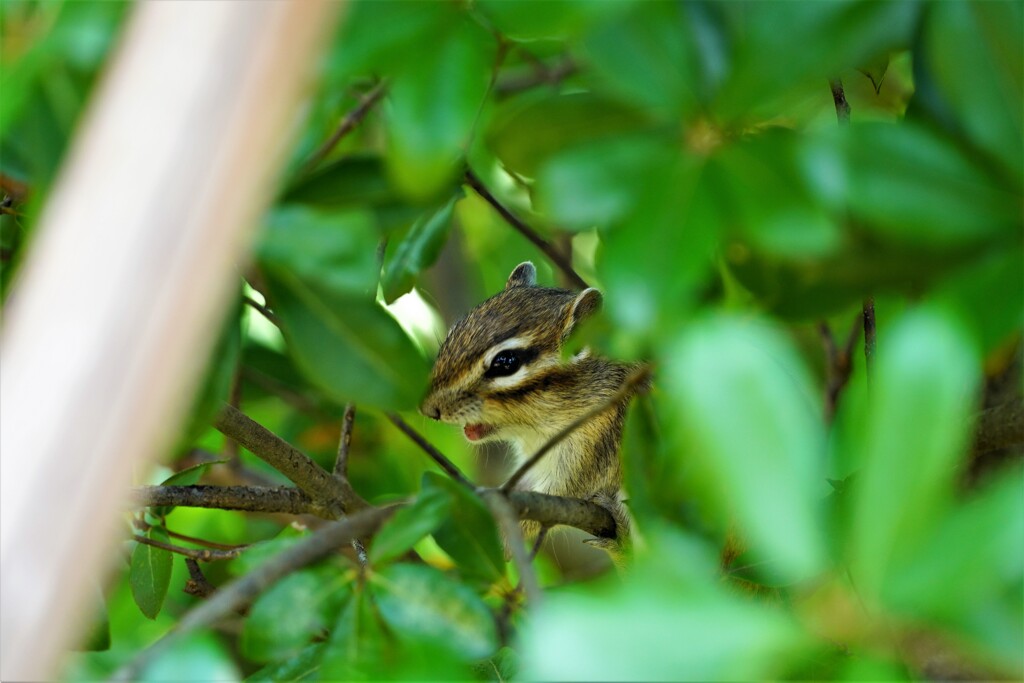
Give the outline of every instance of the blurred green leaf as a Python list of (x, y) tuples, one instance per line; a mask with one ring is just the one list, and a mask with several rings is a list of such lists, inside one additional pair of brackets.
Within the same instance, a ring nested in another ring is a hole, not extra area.
[(728, 40), (732, 60), (730, 72), (723, 85), (715, 106), (716, 111), (727, 120), (788, 113), (779, 103), (793, 104), (789, 96), (805, 97), (809, 89), (821, 93), (823, 105), (831, 106), (827, 83), (845, 70), (863, 66), (888, 53), (909, 45), (918, 20), (919, 4), (912, 0), (885, 2), (860, 2), (856, 0), (839, 0), (831, 2), (794, 2), (772, 0), (763, 2), (726, 6), (729, 28)]
[(387, 156), (388, 169), (398, 188), (411, 198), (426, 200), (434, 197), (453, 181), (460, 170), (459, 161), (479, 116), (488, 86), (496, 47), (491, 37), (479, 26), (461, 17), (453, 16), (436, 27), (431, 48), (422, 52), (396, 75), (390, 89), (385, 110), (389, 132)]
[[(848, 448), (860, 455), (863, 466), (853, 483), (854, 512), (849, 533), (851, 559), (859, 589), (869, 596), (879, 596), (901, 562), (920, 550), (922, 543), (944, 515), (950, 499), (957, 460), (961, 457), (969, 429), (967, 418), (973, 407), (979, 376), (976, 353), (957, 326), (934, 312), (923, 310), (908, 315), (896, 323), (880, 343), (871, 386), (859, 432), (851, 434)], [(840, 409), (858, 409), (840, 404)]]
[(541, 3), (530, 0), (478, 0), (476, 7), (505, 37), (517, 41), (528, 41), (561, 38), (580, 35), (588, 26), (611, 15), (617, 15), (630, 4), (629, 0), (551, 0)]
[(397, 564), (388, 566), (371, 577), (376, 603), (386, 621), (400, 636), (430, 643), (439, 650), (451, 652), (463, 658), (478, 659), (491, 655), (497, 648), (494, 618), (484, 602), (468, 587), (429, 566)]
[(305, 648), (298, 654), (282, 661), (270, 664), (253, 673), (245, 678), (246, 681), (292, 681), (319, 680), (317, 674), (321, 667), (320, 662), (326, 648), (326, 643), (316, 643)]
[(339, 403), (356, 400), (363, 404), (392, 409), (409, 408), (416, 404), (427, 379), (428, 365), (420, 352), (395, 320), (375, 301), (341, 296), (314, 281), (306, 282), (292, 272), (274, 268), (266, 273), (275, 311), (280, 318), (289, 349), (299, 368), (309, 381)]
[(924, 19), (922, 62), (944, 101), (943, 105), (956, 117), (956, 125), (963, 128), (978, 146), (1000, 162), (1018, 185), (1024, 176), (1024, 156), (1020, 151), (1024, 142), (1024, 41), (1020, 29), (1024, 22), (1021, 4), (1017, 2), (974, 2), (952, 1), (929, 5)]
[(216, 680), (232, 681), (241, 679), (241, 673), (228, 650), (214, 634), (207, 632), (198, 632), (187, 636), (162, 653), (144, 669), (140, 681), (149, 682)]
[(643, 565), (636, 566), (621, 585), (602, 590), (553, 593), (535, 613), (521, 635), (521, 648), (526, 680), (646, 681), (774, 679), (782, 675), (807, 646), (806, 639), (787, 617), (725, 591), (709, 576), (672, 574), (670, 570), (691, 567), (694, 559), (690, 550), (678, 557), (674, 548), (659, 550)]
[(816, 400), (809, 400), (811, 383), (801, 362), (785, 339), (769, 328), (727, 318), (706, 321), (687, 330), (686, 334), (663, 349), (664, 383), (672, 396), (679, 423), (677, 449), (699, 466), (701, 484), (710, 487), (725, 519), (735, 516), (742, 537), (756, 549), (761, 560), (774, 562), (780, 573), (795, 581), (809, 578), (824, 568), (826, 559), (818, 506), (825, 493), (822, 464), (825, 443)]
[(390, 636), (385, 630), (370, 600), (362, 587), (357, 587), (352, 596), (340, 614), (323, 651), (319, 680), (379, 680), (385, 676), (385, 672), (395, 664), (394, 649)]
[(363, 209), (368, 205), (376, 207), (397, 203), (400, 199), (387, 179), (383, 162), (378, 156), (354, 155), (337, 160), (318, 169), (306, 177), (300, 179), (288, 189), (281, 199), (282, 204), (300, 204), (322, 209)]
[[(172, 566), (172, 554), (168, 551), (141, 543), (136, 543), (131, 555), (129, 577), (133, 597), (141, 612), (149, 619), (155, 619), (161, 609), (168, 590)], [(170, 542), (166, 532), (162, 527), (152, 526), (146, 535), (149, 539), (165, 543)]]
[(297, 530), (292, 526), (285, 526), (277, 536), (271, 539), (253, 544), (237, 558), (230, 562), (229, 567), (233, 575), (240, 576), (251, 572), (274, 556), (286, 550), (297, 543), (305, 534)]
[(424, 489), (412, 504), (399, 510), (377, 533), (369, 550), (369, 559), (372, 564), (379, 565), (401, 556), (423, 538), (434, 531), (450, 513), (451, 499), (447, 492), (435, 489)]
[(91, 616), (92, 620), (86, 637), (82, 643), (75, 648), (86, 651), (105, 651), (111, 648), (111, 638), (110, 617), (103, 591), (99, 583), (94, 581), (92, 595), (95, 602), (91, 607), (92, 612)]
[(432, 265), (437, 259), (448, 237), (450, 231), (455, 203), (464, 196), (461, 189), (436, 211), (421, 215), (398, 245), (390, 259), (385, 264), (382, 284), (385, 301), (389, 303), (411, 290), (420, 272)]
[(241, 351), (242, 333), (240, 324), (241, 304), (236, 304), (229, 313), (222, 331), (208, 361), (204, 381), (193, 403), (190, 415), (184, 430), (183, 447), (187, 447), (209, 428), (211, 423), (224, 404), (230, 400), (231, 389), (238, 370)]
[(308, 645), (311, 639), (327, 627), (333, 619), (333, 612), (348, 592), (345, 588), (351, 578), (340, 572), (336, 566), (328, 565), (298, 571), (289, 575), (272, 586), (255, 601), (245, 622), (240, 641), (242, 653), (250, 660), (261, 662), (273, 661), (297, 655)]
[(623, 134), (649, 127), (643, 118), (633, 110), (612, 100), (585, 92), (578, 92), (554, 95), (546, 93), (529, 93), (503, 104), (487, 132), (487, 142), (504, 166), (514, 172), (534, 177), (540, 164), (555, 152), (569, 149), (582, 143), (604, 139), (614, 139)]
[(493, 518), (487, 507), (477, 496), (449, 478), (434, 472), (426, 472), (423, 476), (423, 492), (434, 491), (447, 495), (451, 502), (450, 511), (433, 534), (438, 544), (453, 560), (467, 579), (489, 585), (505, 575), (505, 564), (501, 541)]
[(646, 1), (634, 4), (631, 11), (624, 17), (616, 17), (588, 36), (586, 43), (588, 62), (596, 72), (598, 84), (636, 104), (652, 109), (661, 116), (674, 119), (692, 113), (700, 101), (701, 80), (696, 51), (701, 46), (689, 21), (689, 14), (682, 3)]
[(257, 247), (257, 252), (262, 263), (271, 268), (286, 269), (297, 276), (321, 286), (333, 294), (371, 295), (375, 292), (379, 271), (376, 253), (379, 237), (371, 214), (365, 211), (329, 212), (305, 206), (294, 205), (278, 207), (266, 219), (266, 229)]

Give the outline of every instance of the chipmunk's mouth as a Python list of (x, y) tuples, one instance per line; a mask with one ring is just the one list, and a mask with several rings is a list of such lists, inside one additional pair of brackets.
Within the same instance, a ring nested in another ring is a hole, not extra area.
[(493, 433), (497, 429), (493, 426), (484, 424), (466, 424), (463, 429), (466, 437), (471, 442), (478, 441)]

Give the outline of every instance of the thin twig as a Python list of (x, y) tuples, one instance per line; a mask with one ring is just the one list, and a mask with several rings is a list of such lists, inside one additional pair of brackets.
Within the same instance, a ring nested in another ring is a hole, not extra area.
[(337, 127), (328, 139), (308, 157), (297, 174), (299, 178), (306, 176), (318, 167), (321, 162), (327, 157), (341, 139), (355, 129), (385, 93), (387, 89), (385, 82), (381, 81), (359, 98), (357, 105), (343, 116)]
[(412, 440), (452, 478), (471, 490), (476, 490), (475, 485), (442, 453), (396, 414), (388, 412), (387, 415), (388, 419)]
[(530, 561), (534, 560), (538, 554), (546, 537), (548, 531), (548, 527), (544, 527), (542, 526), (536, 538), (530, 554)]
[(266, 318), (269, 321), (277, 327), (280, 328), (280, 320), (276, 315), (265, 306), (254, 299), (244, 294), (243, 298), (243, 302), (253, 308)]
[(343, 520), (326, 525), (284, 551), (272, 557), (243, 576), (223, 586), (206, 601), (193, 608), (180, 619), (176, 628), (138, 655), (114, 674), (113, 680), (126, 681), (139, 680), (143, 671), (152, 661), (185, 636), (200, 628), (207, 627), (251, 601), (283, 577), (324, 557), (353, 540), (373, 534), (394, 511), (394, 507), (364, 509)]
[(354, 403), (350, 402), (346, 404), (339, 443), (337, 457), (333, 471), (335, 476), (347, 477), (348, 463), (349, 452), (356, 409)]
[(876, 330), (875, 305), (873, 297), (868, 297), (863, 304), (864, 354), (865, 352), (865, 365), (869, 387), (870, 386), (873, 369), (876, 346)]
[(192, 559), (204, 561), (214, 561), (235, 559), (243, 552), (244, 548), (238, 548), (230, 550), (223, 550), (207, 548), (195, 549), (165, 543), (136, 534), (132, 537), (136, 542), (179, 554)]
[(283, 474), (317, 502), (337, 513), (335, 517), (368, 506), (345, 479), (333, 476), (296, 448), (231, 406), (225, 405), (214, 421), (214, 428), (235, 440)]
[(841, 79), (830, 79), (830, 87), (832, 94), (838, 120), (840, 124), (848, 124), (850, 117), (850, 107), (846, 99), (843, 85)]
[(827, 421), (831, 422), (836, 410), (840, 394), (847, 384), (852, 373), (853, 363), (853, 348), (859, 335), (860, 329), (859, 323), (861, 316), (859, 313), (852, 326), (845, 345), (841, 349), (837, 347), (833, 334), (826, 322), (819, 323), (818, 329), (825, 348), (826, 366), (825, 416)]
[(618, 390), (606, 400), (585, 413), (553, 436), (532, 456), (517, 469), (500, 489), (505, 492), (511, 491), (527, 472), (531, 469), (558, 444), (582, 426), (599, 415), (617, 406), (625, 399), (631, 395), (636, 386), (650, 378), (650, 370), (649, 366), (644, 365), (633, 371), (626, 379)]
[(521, 526), (512, 506), (502, 490), (488, 489), (479, 492), (494, 516), (506, 539), (511, 552), (513, 561), (520, 576), (520, 585), (523, 589), (527, 599), (531, 604), (536, 605), (540, 603), (542, 596), (538, 580), (531, 561), (531, 557), (527, 554)]
[(211, 584), (206, 578), (196, 560), (191, 558), (186, 558), (185, 562), (190, 576), (183, 589), (185, 593), (202, 598), (207, 598), (216, 591), (216, 587)]
[(574, 286), (580, 289), (585, 289), (589, 286), (574, 270), (569, 259), (508, 209), (484, 186), (482, 181), (468, 168), (465, 174), (466, 183), (472, 188), (504, 218), (506, 222), (523, 235), (539, 249), (557, 266), (562, 270)]

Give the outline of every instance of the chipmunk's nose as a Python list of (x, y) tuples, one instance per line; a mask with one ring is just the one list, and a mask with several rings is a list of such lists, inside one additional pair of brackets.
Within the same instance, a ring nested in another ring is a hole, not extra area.
[(435, 420), (441, 420), (441, 411), (439, 407), (428, 399), (423, 402), (420, 407), (420, 412), (425, 416)]

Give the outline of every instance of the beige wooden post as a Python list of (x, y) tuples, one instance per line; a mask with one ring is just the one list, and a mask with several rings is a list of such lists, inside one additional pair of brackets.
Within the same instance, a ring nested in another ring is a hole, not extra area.
[(116, 557), (115, 539), (124, 532), (119, 520), (133, 471), (142, 472), (169, 444), (178, 427), (246, 258), (246, 247), (254, 225), (274, 194), (274, 182), (297, 119), (298, 104), (309, 90), (312, 67), (341, 3), (322, 0), (295, 2), (139, 3), (71, 148), (7, 305), (0, 340), (0, 612), (0, 680), (48, 680), (57, 674), (61, 654), (75, 636), (93, 587)]

